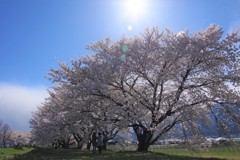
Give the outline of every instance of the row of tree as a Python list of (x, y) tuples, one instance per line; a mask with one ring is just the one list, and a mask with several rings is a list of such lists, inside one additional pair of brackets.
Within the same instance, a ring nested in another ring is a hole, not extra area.
[(240, 83), (240, 37), (238, 32), (231, 33), (224, 37), (222, 28), (211, 24), (206, 30), (193, 34), (186, 31), (176, 33), (166, 30), (160, 33), (157, 28), (147, 29), (140, 37), (128, 38), (124, 37), (115, 43), (108, 38), (91, 44), (86, 47), (94, 53), (72, 61), (70, 66), (62, 62), (59, 69), (50, 69), (49, 78), (55, 85), (49, 91), (50, 96), (38, 109), (33, 115), (31, 126), (35, 143), (43, 145), (50, 145), (54, 144), (66, 147), (72, 142), (76, 142), (79, 148), (89, 140), (91, 134), (94, 130), (102, 131), (105, 136), (105, 142), (115, 136), (118, 132), (127, 128), (134, 132), (138, 141), (138, 151), (145, 151), (163, 136), (168, 134), (172, 131), (192, 140), (204, 136), (203, 129), (210, 125), (213, 120), (218, 124), (219, 131), (229, 134), (228, 125), (239, 126), (240, 122), (240, 112), (239, 103), (240, 95), (238, 87)]
[[(119, 127), (106, 119), (102, 119), (103, 115), (107, 118), (104, 114), (104, 111), (97, 107), (97, 105), (99, 106), (101, 102), (97, 102), (94, 104), (90, 103), (91, 99), (84, 100), (77, 97), (75, 102), (73, 97), (71, 98), (67, 96), (72, 96), (73, 92), (57, 87), (54, 88), (55, 94), (49, 90), (50, 96), (40, 108), (39, 108), (37, 112), (33, 113), (33, 117), (30, 122), (32, 129), (32, 137), (34, 145), (46, 146), (50, 146), (68, 148), (72, 145), (76, 145), (77, 148), (82, 148), (83, 144), (91, 142), (91, 136), (94, 131), (102, 131), (104, 138), (104, 146), (106, 147), (107, 141), (115, 137), (115, 136), (119, 131)], [(105, 113), (109, 112), (106, 109)], [(87, 104), (91, 104), (91, 106)], [(81, 106), (78, 105), (81, 104)]]
[(13, 131), (9, 126), (7, 123), (3, 123), (2, 119), (1, 121), (0, 119), (0, 148), (14, 147), (31, 146), (31, 141), (30, 143), (31, 137), (30, 133), (26, 132), (21, 132)]

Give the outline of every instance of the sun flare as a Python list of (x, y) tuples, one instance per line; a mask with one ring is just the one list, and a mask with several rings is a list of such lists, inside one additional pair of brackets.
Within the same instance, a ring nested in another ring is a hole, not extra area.
[(126, 12), (124, 13), (128, 14), (126, 15), (134, 19), (137, 19), (143, 15), (146, 9), (147, 2), (145, 1), (147, 0), (126, 0), (124, 6), (125, 4), (125, 10)]

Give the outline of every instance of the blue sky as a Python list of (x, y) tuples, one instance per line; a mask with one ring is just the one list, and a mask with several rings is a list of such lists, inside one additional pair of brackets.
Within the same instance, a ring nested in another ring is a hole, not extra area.
[[(86, 45), (92, 42), (100, 40), (107, 37), (117, 40), (124, 36), (131, 36), (138, 35), (148, 27), (158, 26), (159, 30), (163, 30), (168, 28), (176, 32), (188, 29), (193, 33), (205, 29), (209, 24), (214, 23), (223, 27), (223, 30), (227, 33), (234, 29), (239, 28), (240, 24), (240, 0), (140, 0), (132, 6), (126, 7), (129, 0), (0, 0), (0, 119), (9, 124), (12, 129), (24, 131), (29, 130), (28, 124), (31, 114), (47, 95), (46, 89), (52, 85), (45, 77), (48, 71), (52, 67), (57, 67), (58, 62), (63, 61), (69, 62), (71, 60), (92, 52), (85, 49)], [(134, 16), (136, 8), (144, 1), (143, 10)], [(131, 25), (131, 30), (128, 29)]]

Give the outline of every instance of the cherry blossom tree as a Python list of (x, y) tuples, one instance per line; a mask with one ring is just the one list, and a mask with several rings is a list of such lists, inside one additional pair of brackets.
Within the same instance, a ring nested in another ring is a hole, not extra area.
[(77, 94), (72, 88), (72, 86), (64, 84), (66, 85), (59, 87), (52, 87), (53, 91), (49, 91), (50, 97), (46, 99), (42, 106), (35, 112), (33, 113), (33, 117), (30, 122), (32, 130), (33, 140), (37, 145), (44, 146), (51, 146), (68, 148), (72, 141), (77, 143), (77, 148), (81, 149), (84, 143), (87, 143), (90, 138), (93, 131), (99, 131), (103, 132), (104, 138), (104, 147), (106, 150), (106, 144), (108, 140), (113, 138), (118, 132), (119, 126), (114, 125), (114, 123), (109, 123), (108, 118), (111, 116), (107, 116), (107, 105), (104, 105), (104, 107), (96, 107), (102, 104), (101, 99), (97, 99), (92, 97), (84, 97)]
[[(239, 32), (234, 32), (224, 36), (222, 28), (215, 25), (210, 25), (206, 30), (193, 34), (186, 31), (175, 33), (169, 30), (159, 32), (156, 27), (151, 30), (147, 29), (141, 36), (132, 38), (123, 38), (115, 43), (108, 38), (91, 44), (87, 48), (93, 51), (94, 55), (82, 57), (78, 60), (72, 61), (72, 65), (68, 66), (64, 63), (60, 63), (60, 69), (52, 69), (50, 72), (50, 80), (56, 83), (62, 88), (66, 88), (73, 93), (72, 99), (68, 97), (66, 100), (76, 102), (80, 96), (82, 105), (86, 98), (88, 103), (87, 107), (94, 109), (90, 117), (97, 119), (106, 119), (113, 124), (121, 126), (130, 127), (134, 130), (138, 140), (138, 151), (147, 151), (150, 146), (163, 136), (167, 134), (176, 127), (182, 128), (182, 133), (192, 139), (204, 136), (202, 131), (203, 127), (211, 124), (211, 114), (218, 118), (217, 112), (224, 112), (228, 120), (235, 124), (239, 124), (240, 116), (239, 100), (240, 66), (240, 39)], [(224, 121), (221, 121), (221, 126), (224, 126)]]
[[(76, 119), (76, 114), (72, 114), (71, 118), (70, 120), (68, 114), (72, 113), (72, 109), (71, 105), (68, 105), (70, 101), (64, 101), (64, 94), (65, 92), (61, 89), (62, 90), (57, 93), (53, 92), (49, 92), (50, 96), (41, 107), (39, 107), (38, 111), (34, 113), (33, 112), (33, 117), (30, 122), (32, 130), (33, 138), (37, 143), (39, 145), (46, 146), (53, 145), (56, 147), (63, 146), (61, 147), (68, 148), (70, 144), (70, 142), (74, 139), (75, 139), (77, 143), (79, 148), (81, 148), (82, 141), (82, 137), (81, 137), (84, 130), (81, 125), (79, 127), (79, 122), (81, 117), (77, 118)], [(75, 118), (74, 122), (72, 119), (74, 119)]]

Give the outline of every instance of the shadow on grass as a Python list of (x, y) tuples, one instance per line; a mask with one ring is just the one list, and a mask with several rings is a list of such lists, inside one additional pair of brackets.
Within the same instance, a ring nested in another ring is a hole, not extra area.
[(165, 160), (223, 160), (225, 159), (211, 158), (199, 158), (195, 157), (179, 156), (174, 156), (161, 153), (149, 152), (144, 153), (138, 152), (120, 152), (106, 151), (100, 154), (98, 153), (93, 154), (92, 152), (88, 151), (82, 151), (75, 149), (36, 149), (32, 151), (14, 158), (14, 160), (160, 160), (158, 159)]

